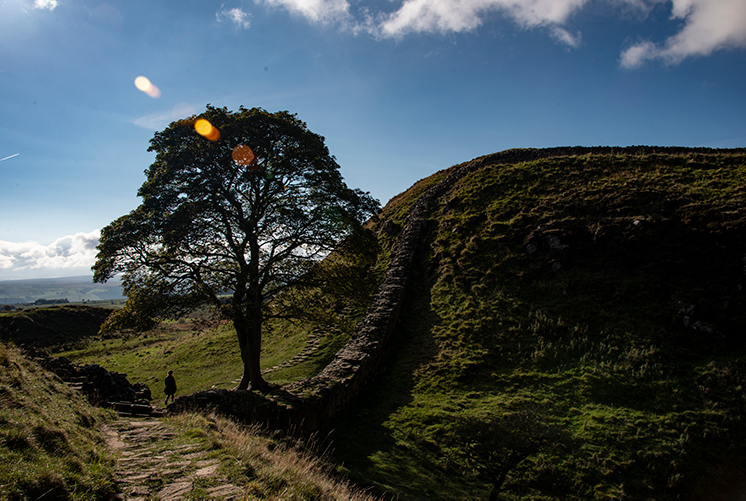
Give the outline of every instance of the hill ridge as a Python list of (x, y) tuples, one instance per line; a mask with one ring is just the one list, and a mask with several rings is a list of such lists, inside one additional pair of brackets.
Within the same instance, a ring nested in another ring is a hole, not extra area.
[[(535, 149), (512, 149), (476, 158), (458, 166), (444, 178), (429, 188), (412, 203), (404, 225), (393, 246), (387, 270), (365, 316), (355, 329), (353, 336), (322, 371), (315, 376), (286, 385), (278, 392), (280, 404), (275, 401), (252, 414), (250, 418), (285, 427), (290, 423), (310, 431), (317, 429), (349, 405), (367, 385), (373, 377), (398, 320), (411, 272), (411, 267), (421, 243), (420, 236), (433, 200), (439, 198), (465, 176), (487, 165), (515, 164), (558, 157), (592, 155), (646, 155), (735, 154), (746, 153), (744, 148), (728, 149), (643, 146), (613, 147), (587, 147), (576, 146)], [(218, 402), (226, 403), (224, 390), (212, 390), (176, 400), (175, 409), (198, 405), (214, 406)], [(235, 414), (245, 414), (247, 408), (243, 407)]]

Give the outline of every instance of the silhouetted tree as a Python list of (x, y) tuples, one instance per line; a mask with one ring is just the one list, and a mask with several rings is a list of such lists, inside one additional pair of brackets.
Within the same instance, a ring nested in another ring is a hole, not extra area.
[(122, 283), (128, 298), (127, 305), (106, 324), (110, 328), (128, 324), (147, 329), (155, 318), (177, 317), (207, 304), (213, 306), (222, 316), (233, 321), (244, 366), (243, 376), (237, 388), (263, 390), (267, 387), (260, 370), (261, 331), (267, 302), (306, 274), (324, 256), (361, 227), (361, 223), (379, 209), (379, 203), (362, 191), (348, 188), (339, 172), (339, 166), (324, 144), (324, 138), (308, 130), (307, 125), (288, 112), (269, 113), (264, 110), (239, 108), (235, 113), (209, 106), (203, 114), (173, 123), (152, 138), (149, 150), (157, 153), (155, 161), (146, 172), (147, 179), (137, 193), (142, 199), (141, 206), (102, 229), (93, 279), (101, 283), (122, 272)]

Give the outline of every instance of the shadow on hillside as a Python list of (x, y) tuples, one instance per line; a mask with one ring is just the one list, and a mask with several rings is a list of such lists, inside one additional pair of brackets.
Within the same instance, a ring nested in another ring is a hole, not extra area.
[(101, 325), (111, 313), (112, 309), (79, 305), (65, 305), (31, 309), (0, 316), (0, 339), (13, 342), (20, 345), (43, 348), (54, 346), (72, 345), (86, 338), (97, 335)]
[[(387, 485), (406, 485), (414, 493), (425, 493), (437, 486), (437, 479), (423, 478), (420, 472), (406, 475), (411, 466), (411, 452), (393, 436), (394, 427), (390, 422), (391, 416), (404, 407), (412, 403), (417, 370), (432, 361), (438, 353), (438, 347), (431, 335), (431, 327), (439, 321), (430, 304), (431, 295), (429, 281), (421, 277), (412, 277), (411, 283), (415, 287), (407, 291), (403, 308), (386, 354), (380, 364), (377, 377), (364, 393), (320, 434), (327, 437), (324, 446), (329, 448), (336, 462), (355, 474), (353, 480), (358, 483), (372, 486), (382, 496)], [(373, 462), (372, 457), (380, 451), (386, 451), (391, 462), (384, 466)], [(400, 477), (396, 482), (391, 482), (391, 477)], [(401, 477), (407, 478), (403, 483)]]

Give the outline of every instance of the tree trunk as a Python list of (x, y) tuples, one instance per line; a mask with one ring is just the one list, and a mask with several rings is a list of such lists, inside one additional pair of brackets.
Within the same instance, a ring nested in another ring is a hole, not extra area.
[(261, 392), (265, 392), (269, 386), (262, 376), (260, 364), (262, 319), (261, 314), (261, 303), (256, 307), (252, 307), (250, 312), (246, 317), (234, 319), (234, 325), (237, 335), (241, 352), (241, 356), (244, 366), (242, 377), (240, 382), (236, 388), (238, 390), (253, 390)]
[(502, 471), (497, 475), (493, 474), (491, 479), (493, 486), (490, 493), (489, 497), (489, 501), (497, 501), (499, 493), (502, 491), (502, 487), (507, 475), (507, 471)]

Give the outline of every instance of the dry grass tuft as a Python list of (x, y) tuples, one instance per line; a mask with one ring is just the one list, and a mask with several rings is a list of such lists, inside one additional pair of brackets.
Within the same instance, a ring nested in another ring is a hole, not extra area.
[(183, 414), (173, 418), (189, 429), (202, 429), (228, 453), (233, 463), (228, 467), (233, 473), (232, 481), (244, 486), (244, 493), (248, 499), (279, 500), (297, 499), (362, 501), (376, 499), (351, 483), (335, 474), (322, 455), (317, 454), (313, 444), (295, 439), (277, 440), (268, 436), (266, 431), (257, 425), (246, 426), (213, 414), (205, 417), (193, 414)]

